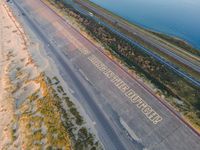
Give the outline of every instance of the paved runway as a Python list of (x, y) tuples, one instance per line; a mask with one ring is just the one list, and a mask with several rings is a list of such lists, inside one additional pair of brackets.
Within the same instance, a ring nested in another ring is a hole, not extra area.
[(106, 149), (138, 149), (173, 150), (186, 150), (190, 149), (195, 150), (199, 150), (200, 146), (200, 137), (193, 131), (162, 104), (154, 96), (123, 70), (109, 59), (102, 53), (90, 42), (75, 30), (66, 22), (64, 22), (42, 3), (38, 0), (18, 0), (17, 3), (25, 12), (24, 21), (25, 26), (29, 25), (30, 29), (33, 30), (46, 46), (46, 49), (58, 65), (60, 64), (59, 68), (66, 81), (71, 87), (75, 91), (74, 96), (78, 98), (88, 114), (97, 123), (96, 128), (101, 139)]

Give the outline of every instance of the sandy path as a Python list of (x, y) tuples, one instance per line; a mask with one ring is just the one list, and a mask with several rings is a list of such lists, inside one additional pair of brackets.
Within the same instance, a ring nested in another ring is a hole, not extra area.
[(12, 121), (13, 115), (13, 108), (12, 99), (6, 90), (7, 80), (7, 74), (6, 69), (8, 66), (9, 65), (6, 59), (6, 55), (5, 55), (9, 41), (7, 34), (11, 34), (10, 33), (7, 29), (12, 27), (13, 26), (9, 20), (8, 16), (7, 15), (3, 6), (2, 1), (0, 1), (0, 132), (0, 149), (3, 149), (3, 146), (9, 143), (10, 141), (10, 134), (9, 127)]
[(3, 1), (0, 1), (0, 149), (22, 149), (16, 146), (23, 141), (19, 138), (14, 141), (13, 138), (17, 134), (13, 129), (14, 121), (14, 117), (16, 112), (16, 108), (18, 104), (23, 102), (30, 93), (31, 92), (35, 91), (35, 89), (39, 88), (38, 85), (33, 82), (27, 82), (26, 84), (22, 84), (27, 80), (30, 80), (30, 73), (32, 78), (35, 78), (39, 73), (35, 64), (31, 61), (31, 57), (28, 51), (28, 40), (25, 35), (25, 34), (19, 24)]

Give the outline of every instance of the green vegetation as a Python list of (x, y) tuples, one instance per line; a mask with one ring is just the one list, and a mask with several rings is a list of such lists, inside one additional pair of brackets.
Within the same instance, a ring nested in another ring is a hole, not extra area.
[[(62, 148), (64, 145), (66, 149), (70, 149), (71, 145), (75, 149), (79, 150), (88, 149), (101, 149), (100, 144), (95, 144), (96, 141), (94, 135), (90, 133), (88, 129), (84, 127), (84, 122), (83, 118), (78, 111), (74, 103), (70, 99), (64, 91), (63, 87), (59, 84), (59, 80), (55, 77), (51, 78), (43, 76), (37, 79), (37, 81), (40, 84), (44, 94), (42, 98), (38, 98), (38, 91), (34, 93), (29, 97), (30, 101), (35, 101), (37, 108), (37, 112), (41, 112), (41, 116), (30, 117), (31, 120), (35, 122), (34, 125), (36, 129), (41, 126), (43, 121), (46, 126), (47, 126), (47, 130), (46, 135), (40, 134), (43, 132), (40, 129), (34, 132), (34, 136), (32, 136), (32, 141), (41, 141), (45, 136), (48, 140), (47, 141), (49, 150), (51, 147), (58, 148)], [(64, 96), (60, 97), (57, 93), (57, 91)], [(82, 133), (82, 129), (83, 127), (86, 131)], [(83, 134), (77, 134), (80, 132)]]
[[(89, 4), (95, 8), (104, 12), (110, 15), (116, 17), (114, 18), (118, 19), (124, 23), (129, 25), (135, 28), (135, 27), (142, 30), (140, 31), (143, 31), (154, 34), (155, 35), (160, 38), (165, 40), (172, 44), (173, 44), (179, 47), (188, 52), (197, 56), (200, 56), (200, 51), (197, 49), (196, 49), (186, 42), (184, 40), (161, 33), (148, 30), (139, 26), (135, 24), (131, 23), (125, 19), (113, 13), (108, 10), (105, 9), (94, 3), (89, 0), (82, 0)], [(94, 13), (99, 17), (110, 24), (113, 25), (120, 30), (121, 30), (135, 39), (137, 40), (135, 41), (144, 42), (139, 37), (135, 36), (134, 35), (129, 33), (128, 31), (124, 30), (118, 26), (117, 27), (117, 22), (114, 23), (110, 22), (104, 18), (100, 16), (94, 12), (92, 13)], [(81, 1), (79, 0), (75, 0), (77, 3), (81, 3)], [(89, 8), (82, 6), (90, 11)], [(148, 46), (151, 50), (151, 46), (149, 45)]]
[(73, 115), (76, 119), (76, 124), (78, 125), (82, 125), (83, 123), (83, 119), (80, 115), (78, 111), (77, 111), (75, 107), (71, 107), (73, 108), (70, 108), (71, 115), (72, 113)]
[(42, 74), (33, 81), (40, 85), (40, 88), (33, 93), (19, 106), (18, 110), (19, 114), (16, 114), (12, 124), (10, 134), (11, 132), (12, 144), (18, 137), (18, 128), (21, 130), (19, 135), (23, 137), (23, 149), (59, 149), (72, 150), (70, 149), (78, 150), (82, 150), (91, 149), (98, 150), (102, 149), (100, 144), (92, 133), (90, 133), (89, 129), (85, 127), (86, 125), (83, 118), (78, 111), (75, 104), (72, 102), (65, 92), (63, 88), (59, 83), (60, 83), (59, 79), (56, 77), (51, 78), (44, 75), (46, 74)]
[(54, 83), (55, 84), (59, 84), (60, 82), (57, 77), (53, 77)]
[(12, 142), (13, 142), (17, 139), (16, 130), (14, 127), (12, 127), (11, 132)]
[[(69, 134), (72, 141), (72, 142), (74, 149), (80, 150), (85, 149), (102, 149), (100, 145), (96, 140), (95, 142), (94, 136), (89, 132), (87, 128), (84, 127), (84, 122), (83, 118), (77, 110), (76, 106), (75, 105), (72, 101), (70, 101), (69, 97), (63, 96), (63, 98), (62, 99), (57, 96), (57, 94), (54, 94), (54, 95), (58, 101), (57, 106), (60, 110), (61, 114), (62, 114), (63, 124), (65, 128)], [(64, 95), (66, 95), (67, 94), (63, 92), (65, 91), (60, 89), (64, 89), (61, 87), (63, 86), (57, 85), (57, 90)], [(63, 102), (67, 104), (68, 108), (68, 111), (65, 110), (62, 106), (62, 104)]]
[[(56, 107), (56, 100), (54, 96), (54, 95), (55, 90), (49, 85), (48, 85), (46, 80), (50, 81), (51, 79), (49, 78), (45, 79), (45, 77), (42, 73), (36, 80), (36, 82), (40, 84), (40, 89), (39, 89), (29, 96), (27, 100), (20, 106), (19, 110), (21, 111), (21, 115), (19, 116), (18, 117), (17, 121), (20, 127), (24, 130), (23, 133), (26, 139), (24, 139), (24, 148), (27, 149), (31, 148), (32, 149), (43, 149), (44, 145), (44, 144), (48, 146), (54, 147), (54, 149), (60, 149), (65, 148), (63, 149), (70, 150), (71, 148), (71, 141), (69, 136), (67, 132), (66, 132), (61, 120), (60, 119), (61, 115), (59, 111), (59, 108)], [(43, 90), (42, 95), (41, 94), (41, 90), (42, 92)]]
[(64, 99), (68, 106), (70, 108), (74, 107), (73, 101), (72, 103), (69, 99), (69, 97), (64, 97)]
[(58, 86), (57, 89), (59, 93), (64, 93), (64, 91), (62, 87), (63, 86)]
[(76, 142), (75, 147), (75, 149), (79, 150), (85, 148), (83, 147), (87, 147), (87, 145), (93, 145), (93, 146), (89, 148), (92, 150), (98, 149), (96, 147), (99, 145), (98, 142), (94, 143), (93, 137), (91, 133), (89, 133), (87, 129), (84, 127), (83, 127), (79, 129), (78, 133), (78, 137), (79, 137)]
[[(64, 14), (65, 14), (83, 28), (84, 28), (86, 33), (95, 40), (103, 45), (106, 49), (110, 51), (110, 53), (114, 55), (121, 60), (130, 68), (136, 71), (141, 76), (143, 76), (154, 84), (158, 89), (162, 90), (163, 94), (166, 96), (168, 101), (175, 106), (176, 106), (179, 111), (186, 116), (192, 113), (193, 117), (188, 118), (193, 121), (191, 122), (195, 124), (200, 121), (200, 88), (192, 84), (185, 79), (181, 77), (176, 73), (156, 60), (145, 53), (138, 47), (118, 36), (114, 33), (91, 18), (80, 13), (74, 9), (69, 5), (61, 3), (54, 3), (54, 0), (49, 0), (54, 6), (62, 10)], [(176, 101), (172, 101), (172, 97), (177, 99), (183, 103), (182, 105), (176, 103)]]
[[(130, 23), (126, 20), (107, 10), (88, 0), (82, 0), (84, 1), (78, 0), (74, 0), (78, 3), (85, 9), (94, 13), (96, 17), (108, 24), (113, 28), (128, 36), (129, 38), (138, 43), (144, 47), (148, 49), (161, 56), (167, 60), (173, 63), (178, 67), (192, 76), (200, 80), (200, 73), (177, 60), (173, 57), (163, 52), (158, 48), (152, 44), (146, 41), (140, 36), (131, 32), (118, 23), (121, 22), (127, 25), (132, 28), (137, 30), (147, 36), (151, 37), (157, 41), (162, 43), (168, 48), (182, 57), (189, 60), (189, 61), (193, 61), (198, 64), (198, 60), (200, 52), (200, 51), (194, 48), (184, 41), (176, 38), (177, 37), (171, 37), (167, 35), (160, 33), (154, 32), (141, 27), (135, 24)], [(89, 6), (88, 8), (84, 3), (88, 4), (94, 8), (112, 16), (116, 21), (111, 21), (104, 17), (103, 15), (95, 13), (95, 11), (92, 11)]]

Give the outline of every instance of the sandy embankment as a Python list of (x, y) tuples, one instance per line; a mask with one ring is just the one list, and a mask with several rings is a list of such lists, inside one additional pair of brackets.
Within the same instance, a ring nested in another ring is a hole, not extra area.
[[(25, 101), (27, 101), (28, 97), (37, 90), (41, 90), (40, 84), (35, 81), (35, 78), (39, 76), (41, 72), (50, 70), (48, 60), (41, 55), (39, 49), (40, 48), (37, 43), (34, 43), (28, 39), (20, 25), (16, 20), (9, 8), (1, 0), (0, 5), (0, 62), (0, 125), (0, 149), (26, 149), (27, 130), (25, 128), (25, 122), (22, 122), (27, 118), (20, 118), (21, 108), (20, 108)], [(31, 105), (31, 111), (35, 111), (31, 103)], [(41, 130), (45, 130), (44, 125)], [(54, 74), (55, 76), (57, 71), (55, 71)], [(42, 91), (40, 91), (42, 97)], [(26, 106), (29, 107), (29, 105)], [(45, 138), (44, 141), (45, 144)]]
[[(0, 4), (0, 47), (1, 45), (0, 52), (0, 111), (0, 142), (0, 149), (12, 149), (21, 142), (19, 137), (12, 145), (13, 135), (13, 130), (15, 130), (16, 126), (14, 123), (15, 116), (17, 108), (26, 98), (29, 94), (39, 88), (39, 85), (32, 80), (40, 74), (38, 70), (37, 64), (32, 61), (31, 55), (28, 50), (29, 42), (25, 35), (24, 31), (20, 27), (6, 5), (1, 1)], [(7, 145), (11, 144), (11, 148)], [(15, 134), (20, 134), (19, 132)]]

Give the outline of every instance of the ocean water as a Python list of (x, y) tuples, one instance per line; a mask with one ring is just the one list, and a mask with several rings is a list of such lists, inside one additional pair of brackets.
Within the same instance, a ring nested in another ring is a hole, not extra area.
[(133, 23), (151, 30), (161, 32), (170, 35), (178, 37), (185, 40), (196, 48), (200, 49), (200, 0), (91, 0), (91, 1), (112, 12), (120, 16)]

